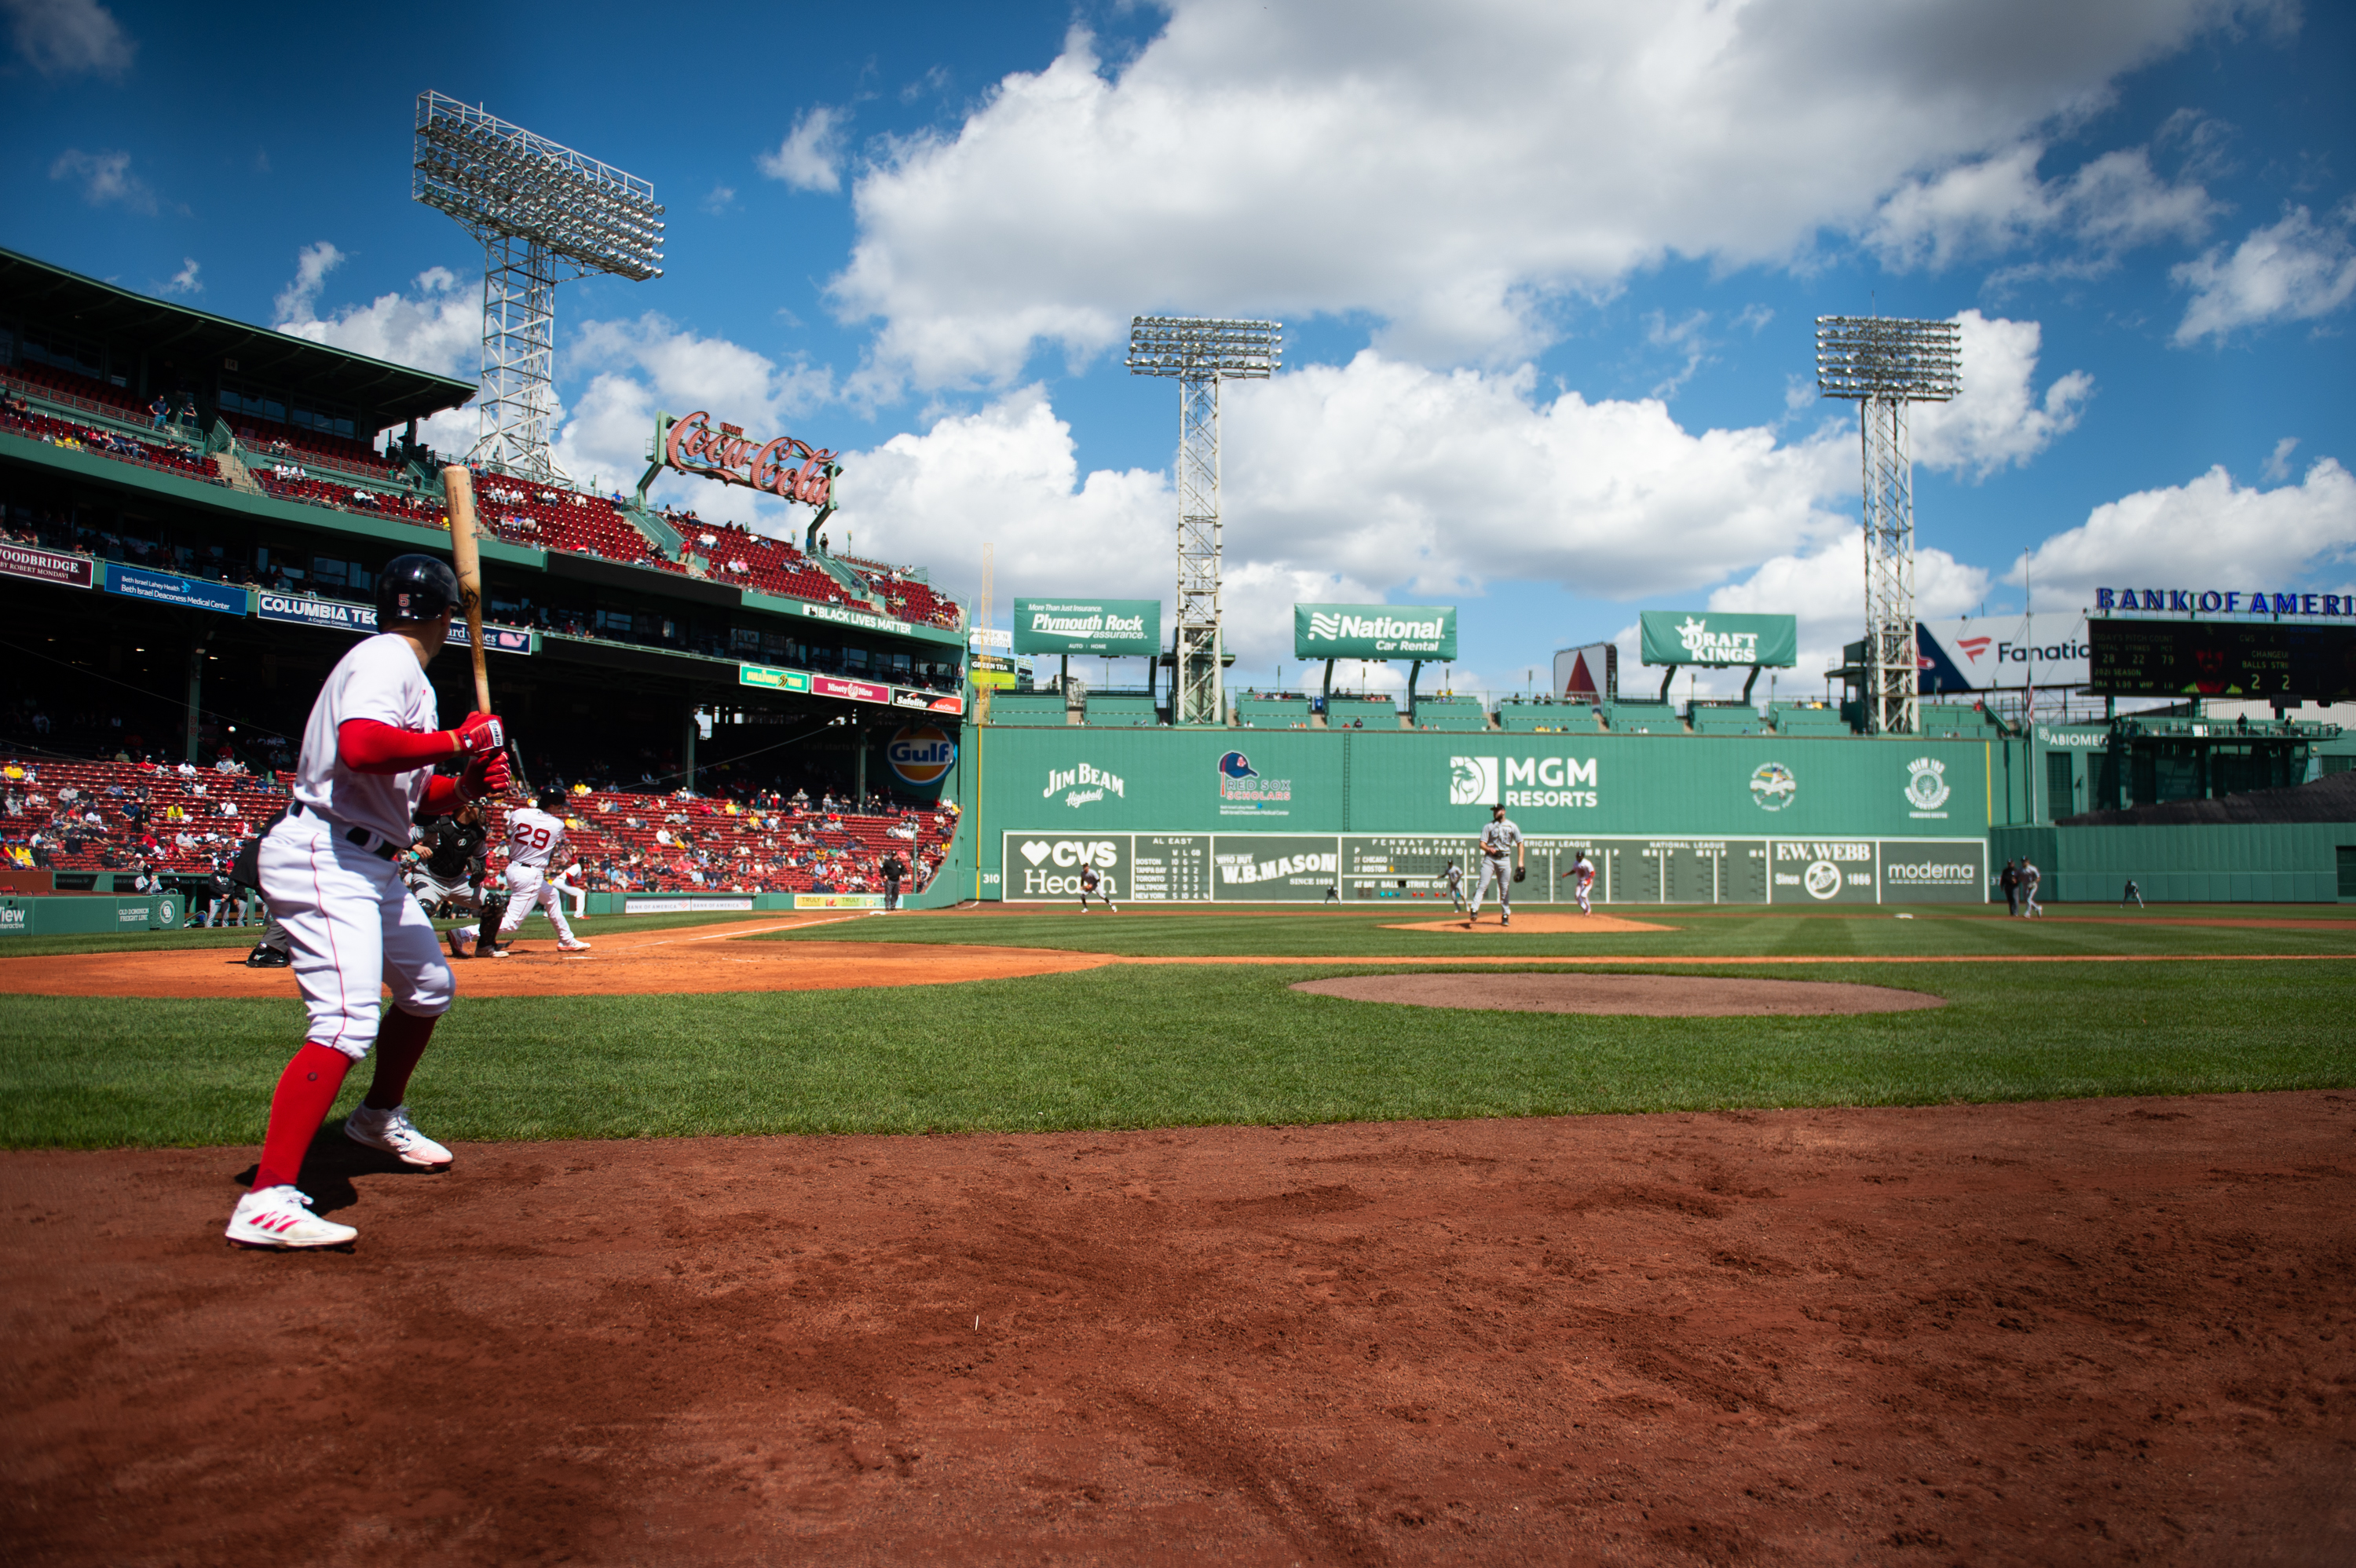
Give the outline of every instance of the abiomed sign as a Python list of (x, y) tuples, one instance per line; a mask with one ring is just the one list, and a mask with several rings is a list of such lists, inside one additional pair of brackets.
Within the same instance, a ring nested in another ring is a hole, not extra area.
[(1042, 654), (1055, 656), (1081, 654), (1103, 656), (1151, 656), (1161, 651), (1160, 603), (1159, 600), (1114, 600), (1078, 602), (1066, 600), (1015, 599), (1012, 651), (1017, 655)]
[(1456, 610), (1453, 606), (1398, 606), (1374, 604), (1295, 604), (1295, 655), (1303, 659), (1355, 658), (1375, 660), (1452, 660), (1458, 656)]

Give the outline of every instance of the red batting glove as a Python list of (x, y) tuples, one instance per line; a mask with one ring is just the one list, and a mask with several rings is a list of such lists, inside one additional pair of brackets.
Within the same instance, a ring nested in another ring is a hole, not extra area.
[(477, 800), (506, 792), (511, 781), (509, 761), (504, 750), (477, 754), (471, 759), (458, 784), (458, 793), (462, 800)]
[(462, 753), (474, 754), (498, 751), (505, 745), (503, 724), (495, 715), (475, 711), (452, 733), (455, 750)]

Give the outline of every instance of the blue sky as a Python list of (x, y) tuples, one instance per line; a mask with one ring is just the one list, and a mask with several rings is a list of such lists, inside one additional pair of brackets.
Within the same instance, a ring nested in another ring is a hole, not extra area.
[[(845, 451), (842, 525), (862, 552), (919, 562), (967, 594), (992, 542), (1001, 624), (1012, 594), (1168, 594), (1176, 392), (1119, 366), (1130, 314), (1270, 315), (1287, 322), (1287, 376), (1232, 393), (1226, 424), (1230, 639), (1255, 679), (1289, 664), (1289, 604), (1319, 598), (1455, 603), (1463, 609), (1459, 684), (1513, 688), (1556, 647), (1622, 633), (1642, 607), (1779, 610), (1801, 614), (1804, 673), (1858, 632), (1854, 415), (1812, 396), (1811, 318), (1851, 312), (1966, 317), (1965, 399), (1916, 425), (1922, 613), (2017, 610), (2027, 550), (2042, 609), (2088, 603), (2096, 584), (2346, 589), (2356, 577), (2350, 324), (2356, 299), (2356, 22), (2348, 7), (2154, 0), (1968, 4), (1277, 5), (701, 8), (675, 32), (644, 7), (410, 7), (396, 20), (295, 6), (202, 11), (78, 0), (6, 0), (9, 245), (134, 288), (464, 376), (478, 360), (480, 255), (454, 223), (407, 198), (414, 95), (436, 88), (651, 179), (670, 210), (666, 278), (567, 284), (559, 303), (564, 460), (584, 477), (633, 471), (655, 408), (696, 408)], [(675, 480), (666, 495), (779, 528), (788, 519)]]

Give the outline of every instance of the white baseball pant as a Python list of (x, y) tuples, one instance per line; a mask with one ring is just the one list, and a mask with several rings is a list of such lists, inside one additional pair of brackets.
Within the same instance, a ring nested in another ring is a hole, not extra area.
[(1500, 907), (1507, 916), (1511, 912), (1512, 868), (1509, 859), (1483, 856), (1481, 875), (1468, 910), (1468, 919), (1476, 917), (1493, 884), (1497, 888)]
[(1591, 913), (1590, 899), (1593, 879), (1575, 879), (1575, 890), (1577, 901), (1582, 914)]
[(541, 868), (510, 865), (506, 872), (510, 901), (497, 933), (502, 944), (518, 930), (535, 904), (543, 908), (563, 941), (575, 940), (562, 908), (562, 899), (557, 888), (548, 883)]
[(391, 862), (347, 839), (346, 830), (307, 811), (278, 822), (259, 846), (259, 873), (274, 922), (284, 928), (294, 976), (309, 1014), (307, 1039), (359, 1060), (366, 1056), (379, 1032), (380, 987), (391, 989), (392, 1004), (415, 1016), (433, 1017), (448, 1010), (455, 984), (434, 931)]

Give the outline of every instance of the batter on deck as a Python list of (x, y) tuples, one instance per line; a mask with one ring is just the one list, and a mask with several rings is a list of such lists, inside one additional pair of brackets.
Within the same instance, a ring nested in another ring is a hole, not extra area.
[(1481, 906), (1494, 882), (1497, 889), (1501, 911), (1501, 925), (1511, 926), (1511, 884), (1526, 876), (1526, 850), (1519, 827), (1506, 817), (1503, 803), (1493, 805), (1493, 819), (1480, 833), (1481, 873), (1467, 914), (1466, 925), (1469, 929), (1477, 920)]
[[(287, 934), (294, 973), (308, 1012), (307, 1039), (278, 1080), (253, 1187), (238, 1203), (226, 1231), (230, 1242), (269, 1248), (327, 1247), (351, 1242), (357, 1230), (308, 1213), (311, 1200), (296, 1185), (304, 1157), (352, 1064), (376, 1050), (373, 1083), (344, 1126), (348, 1138), (415, 1167), (448, 1166), (452, 1154), (412, 1126), (404, 1091), (438, 1019), (453, 1000), (453, 978), (430, 921), (401, 878), (397, 864), (420, 810), (434, 815), (507, 787), (503, 728), (492, 715), (473, 712), (456, 731), (438, 731), (436, 699), (423, 669), (444, 645), (460, 591), (453, 571), (433, 556), (395, 557), (377, 580), (378, 634), (359, 643), (335, 666), (308, 716), (289, 809), (259, 843), (261, 889)], [(458, 779), (434, 777), (435, 763), (464, 760)], [(380, 1010), (380, 986), (392, 998)]]

